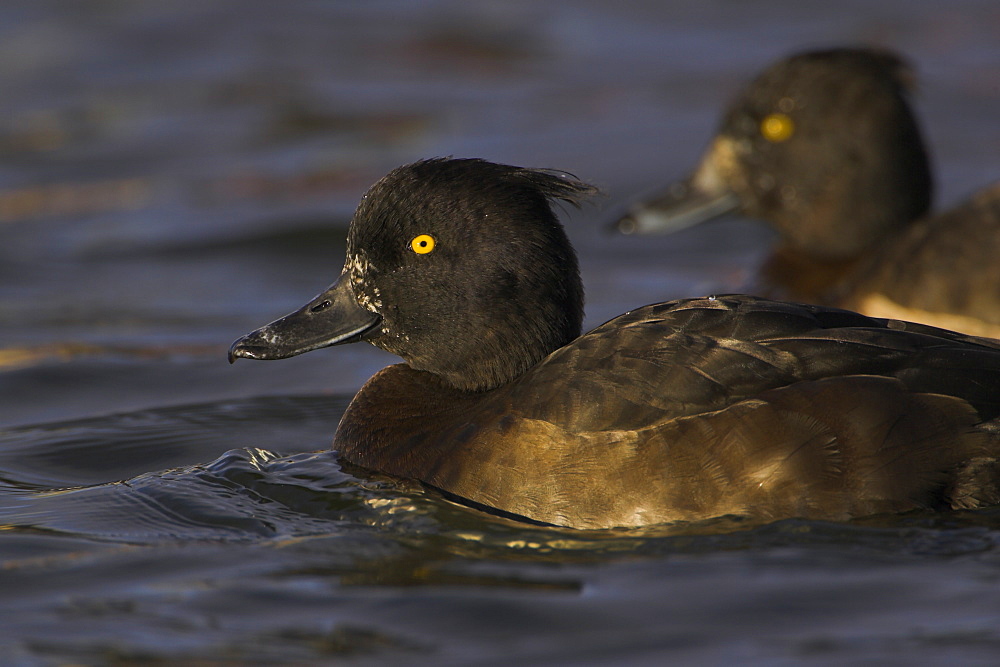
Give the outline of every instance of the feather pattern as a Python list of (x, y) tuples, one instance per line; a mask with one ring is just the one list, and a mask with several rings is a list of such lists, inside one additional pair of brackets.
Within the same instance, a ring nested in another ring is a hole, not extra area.
[[(335, 445), (348, 460), (389, 473), (416, 478), (474, 502), (547, 523), (592, 528), (697, 520), (730, 513), (767, 520), (790, 516), (836, 519), (925, 507), (968, 506), (997, 501), (996, 494), (968, 492), (956, 480), (959, 473), (982, 476), (1000, 450), (997, 435), (980, 426), (1000, 414), (1000, 347), (996, 342), (829, 309), (738, 296), (655, 304), (623, 315), (558, 350), (514, 382), (484, 394), (469, 394), (444, 388), (434, 376), (400, 365), (383, 370), (360, 393), (340, 424)], [(411, 429), (418, 415), (426, 427), (402, 442), (394, 435), (403, 424)], [(964, 470), (970, 460), (983, 461), (975, 470)]]

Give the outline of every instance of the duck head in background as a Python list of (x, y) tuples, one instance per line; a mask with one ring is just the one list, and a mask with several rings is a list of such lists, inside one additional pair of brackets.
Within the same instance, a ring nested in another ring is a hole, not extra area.
[(882, 50), (842, 48), (796, 54), (769, 67), (740, 92), (725, 113), (719, 130), (691, 177), (667, 187), (661, 195), (635, 205), (614, 224), (623, 233), (639, 234), (675, 231), (730, 212), (766, 221), (778, 231), (781, 240), (763, 267), (755, 291), (777, 297), (851, 308), (875, 316), (909, 319), (981, 335), (1000, 336), (1000, 263), (990, 260), (1000, 249), (1000, 184), (984, 190), (971, 201), (940, 217), (927, 216), (932, 200), (932, 176), (925, 146), (908, 98), (913, 82), (912, 72), (898, 55)]

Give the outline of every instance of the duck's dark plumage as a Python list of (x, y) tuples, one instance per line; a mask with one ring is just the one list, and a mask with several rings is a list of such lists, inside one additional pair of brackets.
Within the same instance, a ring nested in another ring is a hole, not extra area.
[[(354, 307), (346, 325), (329, 324), (328, 345), (363, 338), (401, 355), (406, 362), (379, 371), (358, 393), (338, 427), (334, 444), (343, 459), (373, 470), (418, 480), (474, 504), (550, 524), (586, 528), (642, 525), (734, 514), (766, 520), (794, 516), (836, 519), (930, 507), (975, 507), (1000, 501), (996, 476), (1000, 451), (1000, 343), (914, 324), (875, 319), (847, 311), (736, 295), (685, 300), (637, 308), (578, 338), (580, 283), (573, 252), (547, 202), (555, 197), (574, 202), (591, 189), (566, 176), (469, 160), (433, 160), (399, 168), (369, 190), (351, 225), (346, 266), (340, 281), (300, 310), (235, 342), (230, 355), (274, 359), (324, 344), (312, 333), (328, 312)], [(409, 242), (424, 233), (436, 239), (431, 253), (415, 253)]]
[(781, 234), (781, 242), (762, 268), (760, 291), (779, 297), (851, 308), (876, 316), (907, 316), (929, 324), (950, 326), (981, 335), (1000, 336), (1000, 264), (992, 260), (1000, 247), (1000, 185), (985, 189), (973, 201), (940, 216), (927, 216), (932, 200), (932, 179), (926, 149), (908, 98), (913, 79), (912, 71), (898, 55), (879, 50), (842, 48), (801, 53), (775, 63), (752, 81), (732, 102), (708, 151), (690, 179), (667, 190), (665, 195), (637, 205), (618, 223), (624, 231), (657, 231), (686, 226), (731, 210), (769, 222)]
[[(422, 161), (394, 171), (374, 185), (364, 197), (355, 216), (365, 224), (352, 224), (347, 241), (351, 265), (366, 267), (355, 274), (357, 292), (368, 304), (383, 303), (381, 335), (370, 338), (375, 345), (406, 358), (413, 368), (432, 370), (463, 390), (486, 390), (522, 373), (539, 359), (536, 350), (557, 348), (579, 336), (583, 317), (583, 293), (576, 256), (550, 205), (550, 199), (574, 203), (595, 191), (593, 187), (551, 171), (515, 168), (479, 160), (432, 160)], [(429, 230), (438, 244), (431, 255), (419, 256), (408, 245), (409, 240)], [(475, 270), (475, 280), (462, 278)], [(507, 327), (493, 326), (502, 320)], [(391, 280), (381, 278), (391, 272)]]

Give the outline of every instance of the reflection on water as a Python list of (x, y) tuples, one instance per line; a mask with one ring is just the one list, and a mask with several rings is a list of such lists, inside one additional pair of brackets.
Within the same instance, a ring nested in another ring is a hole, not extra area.
[(0, 3), (0, 8), (0, 398), (0, 653), (4, 664), (313, 664), (325, 662), (466, 664), (993, 663), (1000, 650), (998, 511), (871, 518), (846, 524), (789, 520), (760, 526), (729, 518), (633, 531), (585, 532), (525, 525), (454, 504), (428, 490), (341, 467), (328, 443), (351, 394), (392, 356), (359, 345), (269, 364), (226, 364), (225, 351), (235, 337), (299, 305), (333, 281), (342, 264), (345, 226), (362, 191), (391, 168), (422, 157), (453, 154), (570, 171), (605, 188), (609, 196), (565, 217), (584, 272), (589, 326), (649, 301), (738, 289), (769, 245), (769, 233), (741, 219), (644, 242), (604, 235), (600, 225), (627, 199), (684, 173), (703, 149), (723, 105), (745, 77), (792, 49), (871, 42), (901, 50), (915, 61), (921, 80), (916, 102), (931, 146), (944, 206), (998, 177), (1000, 14), (989, 2), (849, 1), (824, 9), (807, 3), (487, 2), (250, 3), (224, 0), (185, 3), (32, 1)]

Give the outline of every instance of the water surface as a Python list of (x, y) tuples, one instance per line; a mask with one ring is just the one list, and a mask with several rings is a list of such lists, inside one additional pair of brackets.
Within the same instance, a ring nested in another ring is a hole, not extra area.
[(606, 197), (563, 217), (582, 258), (589, 327), (645, 302), (738, 289), (767, 248), (771, 236), (752, 222), (734, 219), (643, 243), (602, 234), (600, 222), (631, 198), (686, 172), (704, 147), (724, 104), (740, 83), (774, 58), (800, 48), (869, 42), (906, 52), (921, 75), (916, 104), (933, 154), (941, 207), (1000, 177), (1000, 10), (986, 0), (846, 2), (833, 7), (791, 2), (341, 2), (333, 1), (180, 3), (16, 0), (0, 5), (0, 443), (0, 663), (26, 665), (200, 661), (216, 664), (663, 664), (994, 664), (1000, 652), (1000, 513), (993, 511), (874, 518), (845, 524), (793, 520), (758, 526), (728, 519), (639, 531), (584, 532), (526, 526), (461, 507), (411, 485), (343, 469), (328, 446), (345, 403), (366, 378), (394, 357), (358, 344), (279, 362), (226, 364), (225, 351), (234, 338), (299, 305), (333, 281), (341, 266), (345, 227), (361, 192), (390, 168), (422, 157), (452, 155), (566, 169), (605, 188)]

